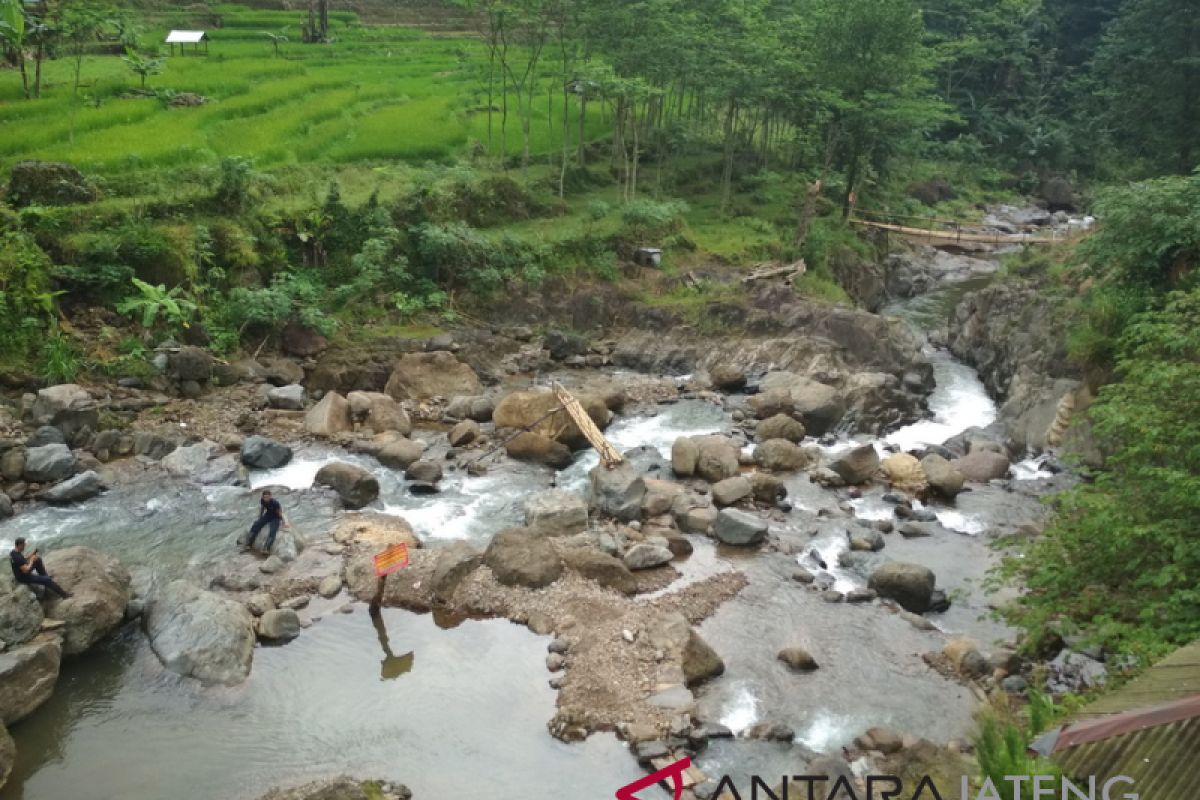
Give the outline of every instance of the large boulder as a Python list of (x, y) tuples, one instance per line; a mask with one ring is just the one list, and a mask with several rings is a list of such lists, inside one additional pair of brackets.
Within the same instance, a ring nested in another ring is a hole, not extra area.
[(27, 482), (54, 483), (64, 480), (74, 474), (78, 467), (78, 462), (75, 456), (65, 444), (50, 444), (27, 450), (23, 476)]
[(830, 468), (847, 484), (853, 485), (865, 483), (872, 478), (880, 467), (880, 459), (878, 453), (872, 444), (866, 444), (854, 448), (840, 455), (830, 464)]
[(518, 434), (505, 444), (507, 454), (512, 458), (523, 461), (543, 464), (558, 469), (562, 469), (570, 466), (573, 460), (570, 449), (565, 445), (548, 437), (533, 433), (525, 433)]
[(258, 628), (259, 636), (265, 640), (278, 642), (289, 641), (299, 635), (301, 628), (299, 617), (294, 609), (270, 609), (261, 616), (258, 622)]
[(308, 358), (318, 355), (329, 347), (329, 340), (317, 331), (307, 327), (294, 320), (288, 323), (281, 332), (281, 346), (283, 351), (290, 355), (302, 358)]
[(49, 597), (46, 604), (46, 612), (51, 617), (65, 622), (63, 648), (64, 654), (73, 655), (83, 653), (114, 630), (122, 623), (131, 596), (129, 572), (116, 558), (88, 547), (76, 546), (50, 552), (45, 557), (47, 569), (59, 584), (72, 595), (68, 598)]
[(633, 595), (637, 590), (637, 582), (629, 568), (620, 560), (609, 554), (589, 548), (571, 548), (564, 551), (562, 558), (566, 566), (603, 587), (612, 589), (626, 595)]
[(561, 559), (547, 539), (528, 529), (520, 528), (509, 528), (496, 533), (484, 554), (484, 562), (492, 571), (497, 581), (504, 585), (537, 589), (550, 585), (560, 577), (563, 567)]
[(785, 439), (768, 439), (755, 447), (754, 456), (755, 463), (764, 469), (774, 472), (786, 472), (795, 471), (805, 468), (810, 462), (809, 454), (798, 445)]
[(731, 506), (752, 494), (753, 488), (751, 482), (747, 477), (739, 475), (715, 483), (711, 489), (713, 501), (718, 507)]
[(442, 466), (439, 462), (430, 460), (419, 460), (409, 465), (405, 472), (405, 480), (432, 485), (440, 481), (444, 474)]
[(460, 395), (451, 399), (446, 408), (446, 416), (452, 419), (463, 420), (472, 420), (478, 422), (487, 422), (492, 419), (496, 405), (490, 398), (483, 396), (474, 396)]
[(923, 496), (928, 488), (927, 478), (919, 461), (913, 456), (907, 453), (898, 453), (887, 456), (881, 463), (881, 468), (888, 480), (894, 488), (915, 496)]
[(1010, 467), (1009, 457), (1003, 453), (981, 448), (976, 448), (964, 456), (950, 462), (951, 466), (955, 469), (968, 481), (982, 483), (1007, 477)]
[(293, 383), (280, 387), (271, 388), (267, 393), (267, 401), (271, 408), (283, 410), (299, 411), (304, 409), (307, 402), (307, 392), (303, 386), (297, 383)]
[(935, 453), (930, 453), (921, 459), (920, 463), (930, 487), (936, 493), (947, 498), (954, 498), (962, 491), (965, 480), (964, 475), (945, 458)]
[(318, 471), (314, 479), (314, 484), (331, 488), (338, 494), (344, 507), (350, 509), (360, 509), (377, 499), (380, 491), (378, 480), (362, 467), (342, 462), (335, 462), (324, 466)]
[(308, 433), (318, 436), (333, 436), (353, 430), (353, 422), (351, 416), (351, 407), (346, 398), (334, 391), (330, 391), (305, 414), (305, 428)]
[(50, 444), (67, 444), (66, 438), (59, 429), (49, 425), (43, 425), (36, 430), (25, 443), (26, 447), (31, 448), (39, 447)]
[(0, 724), (10, 725), (26, 717), (50, 698), (58, 678), (63, 651), (60, 640), (54, 634), (42, 634), (25, 644), (10, 649), (0, 655)]
[(674, 442), (672, 449), (672, 469), (678, 477), (688, 477), (697, 476), (711, 482), (715, 482), (737, 475), (740, 467), (739, 456), (740, 452), (736, 443), (728, 437), (717, 435), (694, 437), (681, 437)]
[(784, 439), (790, 442), (799, 443), (804, 439), (806, 432), (804, 424), (791, 417), (783, 414), (778, 414), (758, 423), (755, 429), (755, 436), (760, 443), (773, 439)]
[(43, 610), (32, 590), (26, 585), (19, 584), (12, 578), (10, 570), (6, 567), (5, 574), (0, 574), (0, 640), (11, 646), (26, 642), (39, 632), (43, 618)]
[(765, 539), (768, 531), (768, 526), (767, 522), (752, 514), (737, 509), (727, 508), (720, 511), (716, 519), (713, 529), (717, 539), (726, 544), (738, 546), (756, 545)]
[(450, 431), (447, 437), (449, 444), (453, 447), (464, 447), (469, 445), (480, 437), (481, 433), (481, 429), (479, 423), (474, 420), (467, 419), (456, 424)]
[(680, 661), (686, 685), (691, 686), (720, 675), (726, 670), (722, 659), (696, 632), (683, 614), (676, 612), (667, 612), (653, 619), (646, 629), (647, 640), (651, 646), (664, 652), (667, 658)]
[(525, 525), (529, 528), (551, 535), (565, 535), (581, 532), (587, 528), (588, 520), (588, 508), (587, 501), (574, 492), (560, 489), (552, 489), (529, 496), (524, 503)]
[(645, 477), (633, 464), (626, 462), (610, 470), (602, 464), (593, 468), (590, 475), (588, 502), (601, 513), (610, 515), (622, 521), (632, 521), (640, 517), (642, 504), (647, 490)]
[(846, 410), (845, 400), (836, 388), (790, 372), (772, 372), (763, 377), (761, 384), (764, 398), (757, 406), (760, 418), (765, 418), (780, 412), (796, 416), (802, 420), (809, 435), (820, 436), (834, 429), (841, 420)]
[(934, 573), (926, 567), (904, 562), (888, 562), (875, 569), (870, 575), (868, 585), (873, 590), (881, 597), (894, 600), (906, 610), (915, 613), (923, 613), (929, 610), (936, 580)]
[(710, 382), (715, 389), (727, 392), (738, 391), (745, 387), (747, 383), (747, 377), (743, 368), (733, 365), (726, 364), (716, 366), (709, 370)]
[(284, 466), (291, 460), (293, 453), (292, 449), (288, 446), (262, 436), (250, 436), (243, 440), (240, 452), (241, 462), (248, 467), (254, 469), (274, 469)]
[[(556, 395), (548, 391), (518, 391), (505, 396), (496, 407), (492, 418), (498, 428), (527, 429), (531, 432), (562, 443), (574, 449), (586, 446), (587, 441), (582, 432), (565, 410), (551, 413), (561, 405)], [(589, 394), (578, 394), (576, 398), (594, 423), (602, 430), (609, 425), (612, 415), (601, 396)]]
[(79, 474), (40, 493), (39, 498), (50, 504), (61, 505), (71, 504), (92, 498), (101, 493), (105, 487), (98, 474), (90, 470)]
[(222, 452), (223, 448), (211, 441), (204, 441), (192, 445), (178, 447), (173, 450), (162, 459), (162, 465), (172, 476), (184, 478), (199, 478), (206, 470), (210, 459)]
[(94, 202), (99, 195), (93, 184), (74, 166), (66, 162), (28, 160), (17, 162), (12, 168), (7, 195), (8, 202), (15, 207), (34, 205), (68, 205)]
[(437, 397), (449, 398), (458, 395), (477, 395), (482, 388), (478, 377), (471, 367), (461, 362), (451, 353), (444, 351), (405, 354), (398, 360), (385, 387), (385, 392), (396, 400), (421, 400)]
[(430, 579), (430, 590), (435, 600), (441, 603), (449, 603), (461, 582), (481, 565), (483, 559), (480, 552), (465, 542), (456, 541), (439, 550)]
[(206, 350), (193, 346), (185, 346), (170, 354), (168, 358), (168, 372), (179, 381), (194, 381), (200, 384), (207, 383), (212, 376), (214, 360)]
[(353, 418), (377, 434), (394, 430), (404, 436), (410, 435), (412, 431), (412, 420), (402, 406), (390, 395), (378, 392), (354, 391), (347, 396)]
[(183, 580), (175, 580), (151, 595), (143, 616), (144, 626), (152, 649), (166, 668), (183, 675), (196, 678), (206, 684), (237, 685), (244, 681), (250, 670), (255, 639), (253, 618), (244, 605), (226, 597), (204, 590)]
[(418, 442), (393, 434), (394, 438), (390, 439), (375, 452), (376, 458), (385, 466), (395, 469), (406, 469), (412, 464), (420, 460), (424, 452), (423, 446)]

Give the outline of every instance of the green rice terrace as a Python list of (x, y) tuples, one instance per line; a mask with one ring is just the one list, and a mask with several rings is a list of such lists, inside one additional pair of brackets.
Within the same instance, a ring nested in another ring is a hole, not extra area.
[[(232, 155), (253, 158), (260, 168), (303, 162), (341, 164), (373, 160), (449, 160), (487, 137), (488, 117), (476, 69), (484, 46), (467, 36), (437, 36), (401, 26), (366, 27), (353, 12), (330, 13), (332, 45), (313, 48), (298, 41), (304, 12), (264, 11), (223, 4), (212, 9), (221, 26), (209, 29), (209, 56), (175, 55), (141, 89), (139, 79), (119, 57), (87, 55), (82, 63), (84, 100), (72, 118), (71, 59), (56, 59), (45, 64), (43, 99), (32, 103), (5, 103), (0, 108), (0, 165), (7, 166), (22, 158), (66, 159), (89, 171), (109, 173), (153, 167), (192, 167)], [(542, 154), (559, 146), (563, 129), (547, 120), (561, 116), (561, 96), (551, 93), (545, 112), (532, 120), (531, 150)], [(159, 49), (171, 24), (149, 28), (138, 34), (139, 44)], [(0, 83), (0, 102), (20, 99), (22, 86), (11, 72)], [(187, 92), (208, 101), (196, 107), (171, 106), (172, 99)], [(516, 154), (522, 146), (515, 120), (509, 131), (506, 153)], [(598, 107), (588, 120), (588, 135), (599, 134), (605, 126)], [(287, 37), (277, 48), (268, 34)]]

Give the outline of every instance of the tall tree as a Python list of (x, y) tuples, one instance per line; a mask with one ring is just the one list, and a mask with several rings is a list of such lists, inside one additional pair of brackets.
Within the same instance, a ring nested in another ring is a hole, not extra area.
[(1194, 0), (1127, 0), (1109, 27), (1095, 59), (1093, 71), (1102, 96), (1100, 106), (1105, 119), (1111, 124), (1118, 147), (1142, 164), (1144, 173), (1172, 172), (1189, 173), (1200, 164), (1200, 18)]

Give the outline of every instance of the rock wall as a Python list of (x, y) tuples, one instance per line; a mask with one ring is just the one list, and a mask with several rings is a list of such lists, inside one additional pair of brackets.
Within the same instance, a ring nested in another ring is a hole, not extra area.
[[(1064, 444), (1070, 425), (1080, 417), (1092, 400), (1080, 369), (1067, 358), (1066, 343), (1069, 324), (1064, 299), (1050, 294), (1032, 281), (998, 283), (966, 296), (958, 305), (949, 324), (949, 346), (952, 354), (976, 369), (988, 390), (1001, 401), (999, 416), (1016, 444), (1037, 452)], [(1091, 448), (1083, 436), (1078, 447), (1086, 456)]]

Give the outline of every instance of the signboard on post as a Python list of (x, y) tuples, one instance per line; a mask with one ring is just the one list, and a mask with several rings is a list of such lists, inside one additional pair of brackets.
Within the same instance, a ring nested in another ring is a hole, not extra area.
[(376, 576), (382, 578), (409, 565), (410, 561), (407, 544), (401, 543), (385, 549), (373, 557)]

